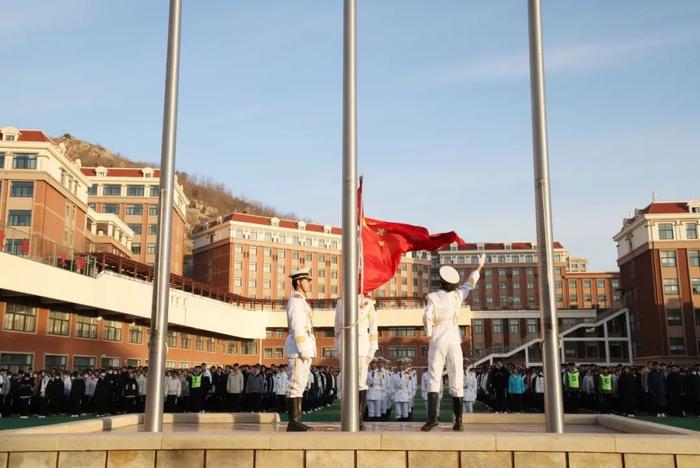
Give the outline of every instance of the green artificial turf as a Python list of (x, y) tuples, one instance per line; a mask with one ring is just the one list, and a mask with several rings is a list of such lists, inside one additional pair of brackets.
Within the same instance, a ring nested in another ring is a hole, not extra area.
[(672, 426), (696, 431), (700, 431), (700, 417), (695, 416), (679, 417), (674, 417), (658, 418), (654, 416), (640, 416), (636, 419)]
[(95, 416), (92, 415), (88, 416), (84, 416), (76, 418), (72, 418), (69, 416), (56, 416), (43, 418), (39, 418), (34, 416), (26, 419), (22, 419), (19, 417), (4, 417), (0, 418), (0, 430), (19, 429), (38, 426), (70, 422), (95, 418)]

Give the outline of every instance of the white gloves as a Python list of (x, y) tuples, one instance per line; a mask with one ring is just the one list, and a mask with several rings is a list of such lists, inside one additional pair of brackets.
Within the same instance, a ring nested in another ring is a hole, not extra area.
[(478, 265), (480, 268), (484, 266), (485, 264), (486, 257), (485, 253), (481, 253), (478, 258)]

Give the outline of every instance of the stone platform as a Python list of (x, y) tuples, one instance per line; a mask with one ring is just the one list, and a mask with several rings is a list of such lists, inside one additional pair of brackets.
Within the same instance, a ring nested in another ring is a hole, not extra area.
[(316, 430), (310, 433), (287, 433), (275, 414), (166, 414), (164, 432), (157, 434), (142, 432), (142, 415), (128, 415), (3, 432), (0, 436), (0, 468), (85, 467), (180, 467), (311, 468), (315, 467), (382, 468), (551, 467), (625, 467), (683, 468), (700, 466), (700, 433), (609, 415), (566, 415), (566, 434), (556, 435), (544, 433), (544, 415), (507, 415), (481, 414), (465, 415), (465, 433), (453, 433), (447, 423), (429, 433), (419, 432), (420, 423), (371, 423), (368, 431), (357, 433), (341, 433), (338, 423), (311, 424)]

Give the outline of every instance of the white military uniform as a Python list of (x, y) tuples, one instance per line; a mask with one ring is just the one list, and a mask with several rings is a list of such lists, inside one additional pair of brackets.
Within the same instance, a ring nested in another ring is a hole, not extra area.
[(468, 369), (464, 371), (464, 401), (463, 401), (465, 413), (473, 413), (473, 405), (476, 400), (477, 394), (477, 379), (475, 373)]
[(368, 414), (370, 418), (375, 417), (381, 417), (381, 404), (383, 397), (383, 393), (384, 379), (383, 374), (377, 367), (373, 370), (368, 370), (366, 385), (368, 388), (367, 402), (368, 410)]
[(424, 311), (423, 320), (426, 334), (430, 339), (429, 347), (428, 368), (429, 375), (428, 386), (428, 392), (439, 392), (441, 388), (443, 367), (446, 363), (449, 379), (449, 389), (452, 397), (462, 398), (464, 393), (463, 382), (463, 355), (461, 347), (461, 339), (458, 322), (458, 317), (462, 304), (479, 279), (479, 272), (475, 270), (470, 275), (467, 281), (459, 288), (450, 292), (442, 290), (428, 294), (426, 298), (426, 306)]
[(316, 345), (312, 321), (312, 310), (304, 295), (299, 292), (294, 292), (287, 305), (287, 314), (289, 333), (285, 341), (284, 350), (285, 355), (288, 359), (288, 371), (289, 381), (287, 393), (287, 398), (302, 398), (309, 379), (311, 361), (316, 355)]
[[(378, 348), (378, 324), (377, 313), (375, 309), (375, 301), (359, 293), (358, 300), (358, 316), (357, 325), (358, 345), (357, 349), (358, 359), (358, 391), (368, 390), (367, 381), (368, 366)], [(339, 360), (341, 359), (341, 343), (343, 312), (342, 298), (336, 302), (335, 317), (335, 344), (336, 354)]]
[(391, 387), (393, 391), (393, 398), (396, 412), (395, 419), (408, 418), (409, 414), (409, 405), (414, 391), (413, 384), (413, 379), (410, 371), (399, 371), (392, 375), (391, 382)]

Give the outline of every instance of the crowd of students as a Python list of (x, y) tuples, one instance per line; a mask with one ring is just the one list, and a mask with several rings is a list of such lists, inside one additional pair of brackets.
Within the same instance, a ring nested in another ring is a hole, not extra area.
[[(616, 413), (631, 417), (642, 413), (662, 418), (668, 416), (700, 416), (700, 363), (693, 366), (680, 366), (648, 361), (645, 366), (623, 366), (603, 367), (592, 365), (582, 365), (577, 367), (573, 364), (566, 364), (561, 373), (564, 397), (565, 413), (576, 413), (583, 411), (599, 413)], [(470, 370), (476, 378), (478, 398), (497, 412), (520, 412), (525, 409), (543, 412), (544, 396), (544, 377), (541, 368), (528, 368), (512, 365), (504, 366), (500, 361), (493, 366)]]
[[(632, 417), (642, 413), (658, 417), (675, 416), (700, 416), (700, 366), (678, 366), (650, 361), (642, 367), (623, 366), (605, 367), (567, 364), (561, 374), (566, 412), (617, 413)], [(123, 368), (119, 369), (93, 369), (71, 372), (56, 369), (13, 373), (0, 368), (0, 412), (1, 416), (40, 417), (66, 415), (73, 417), (86, 414), (105, 415), (143, 411), (146, 394), (148, 368)], [(288, 386), (287, 366), (240, 365), (210, 366), (203, 364), (189, 369), (170, 369), (166, 371), (163, 396), (166, 412), (284, 412), (284, 401)], [(541, 368), (498, 363), (492, 366), (472, 368), (465, 364), (465, 386), (464, 412), (471, 413), (477, 400), (495, 412), (544, 411), (544, 377)], [(373, 421), (392, 420), (407, 421), (412, 419), (415, 398), (419, 388), (423, 399), (427, 393), (425, 378), (417, 386), (417, 373), (406, 360), (399, 363), (396, 369), (387, 360), (380, 358), (371, 363), (368, 375), (369, 392), (366, 419)], [(332, 405), (336, 398), (340, 398), (341, 377), (334, 367), (316, 366), (311, 369), (302, 405), (304, 411), (309, 412)]]
[[(143, 367), (122, 369), (93, 369), (71, 372), (56, 369), (37, 371), (30, 370), (11, 373), (5, 369), (0, 369), (0, 414), (7, 416), (17, 415), (24, 419), (32, 415), (40, 418), (57, 415), (68, 415), (75, 417), (88, 414), (103, 415), (140, 412), (144, 409), (147, 387), (148, 369)], [(203, 363), (190, 369), (170, 369), (166, 371), (164, 383), (164, 403), (166, 412), (185, 412), (224, 411), (229, 412), (252, 411), (259, 412), (270, 411), (283, 412), (288, 380), (286, 365), (266, 367), (258, 364), (254, 365), (209, 366)], [(303, 405), (304, 411), (312, 411), (332, 404), (338, 392), (337, 371), (331, 367), (311, 367), (308, 386), (304, 394)]]

